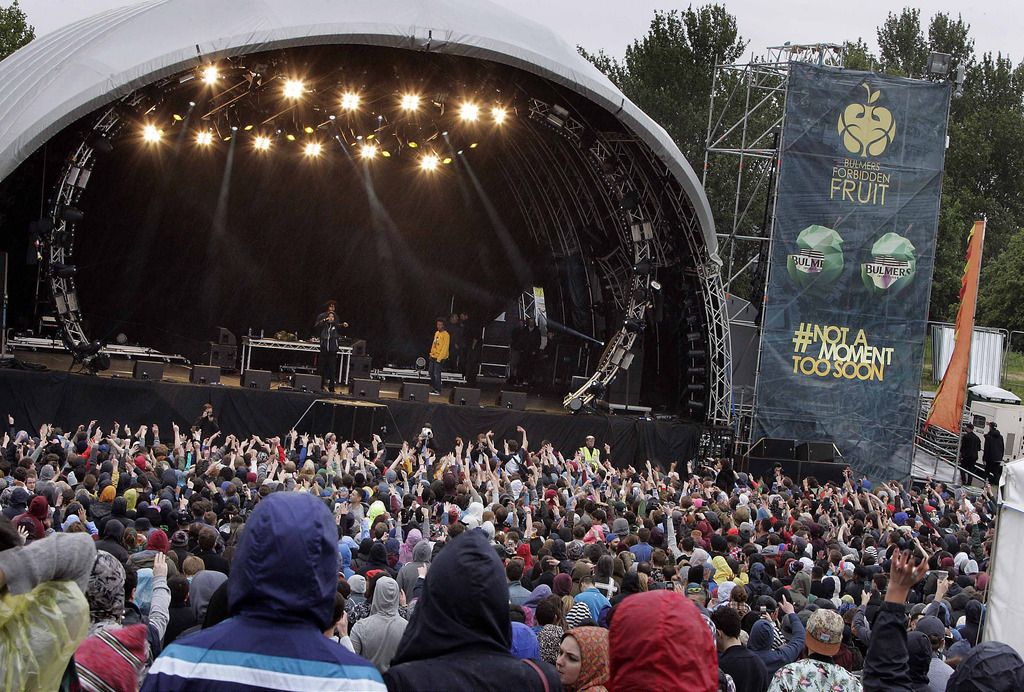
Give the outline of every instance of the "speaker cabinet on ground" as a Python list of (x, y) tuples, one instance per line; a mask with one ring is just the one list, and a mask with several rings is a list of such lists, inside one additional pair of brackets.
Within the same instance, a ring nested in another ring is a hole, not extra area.
[(242, 378), (242, 387), (252, 389), (269, 390), (271, 381), (271, 372), (266, 370), (260, 370), (250, 369), (246, 370)]
[(322, 387), (322, 377), (318, 374), (306, 374), (296, 373), (293, 377), (293, 387), (296, 391), (307, 392), (319, 392)]
[(508, 391), (502, 391), (499, 396), (498, 402), (498, 406), (505, 408), (516, 410), (525, 410), (527, 396), (526, 392)]
[(408, 382), (403, 382), (401, 389), (401, 399), (422, 402), (429, 402), (430, 385), (424, 383)]
[(133, 370), (133, 377), (136, 379), (161, 381), (163, 376), (165, 365), (161, 363), (145, 361), (136, 361)]
[(472, 406), (477, 408), (480, 404), (481, 390), (477, 388), (459, 387), (454, 387), (451, 393), (450, 403), (457, 405)]
[(221, 371), (219, 367), (213, 366), (193, 365), (190, 375), (190, 382), (193, 384), (219, 384)]
[(749, 452), (750, 457), (781, 459), (796, 459), (795, 455), (796, 441), (791, 439), (769, 438), (761, 438), (752, 446)]
[(362, 399), (380, 399), (380, 388), (381, 384), (379, 380), (369, 379), (353, 379), (350, 392), (351, 396)]
[(796, 459), (803, 461), (828, 462), (841, 461), (841, 456), (833, 443), (829, 442), (802, 442), (796, 446)]

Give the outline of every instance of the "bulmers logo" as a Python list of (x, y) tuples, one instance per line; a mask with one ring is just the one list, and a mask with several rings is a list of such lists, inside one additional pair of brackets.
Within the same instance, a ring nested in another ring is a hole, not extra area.
[(802, 288), (814, 288), (820, 290), (828, 288), (841, 274), (844, 264), (842, 246), (843, 240), (835, 230), (819, 225), (811, 225), (800, 232), (796, 240), (799, 252), (787, 257), (787, 268), (790, 278)]
[(911, 283), (916, 273), (917, 260), (914, 246), (908, 239), (895, 233), (887, 233), (875, 242), (871, 250), (871, 261), (861, 264), (861, 277), (866, 287), (876, 295), (888, 294), (895, 295)]
[(863, 158), (880, 156), (896, 136), (896, 123), (891, 111), (883, 106), (876, 105), (881, 95), (881, 91), (873, 91), (865, 81), (862, 85), (866, 92), (866, 96), (863, 102), (857, 102), (847, 105), (840, 115), (837, 128), (843, 144), (848, 151)]

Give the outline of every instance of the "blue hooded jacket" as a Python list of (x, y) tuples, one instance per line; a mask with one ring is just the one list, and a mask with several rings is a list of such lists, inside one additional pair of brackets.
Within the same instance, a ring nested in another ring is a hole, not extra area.
[(323, 503), (306, 493), (275, 492), (260, 502), (250, 517), (234, 558), (227, 587), (231, 618), (215, 626), (177, 640), (155, 661), (142, 687), (145, 692), (182, 689), (209, 690), (315, 689), (385, 691), (382, 678), (373, 665), (321, 633), (331, 626), (338, 571), (338, 553), (334, 519)]

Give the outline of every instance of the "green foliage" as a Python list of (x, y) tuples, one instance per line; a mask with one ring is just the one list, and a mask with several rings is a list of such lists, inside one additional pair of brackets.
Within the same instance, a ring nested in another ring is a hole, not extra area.
[(876, 33), (880, 51), (879, 57), (881, 69), (884, 73), (913, 77), (923, 76), (926, 66), (928, 51), (928, 45), (921, 30), (919, 9), (904, 8), (899, 15), (890, 12)]
[(28, 24), (26, 15), (21, 9), (17, 0), (15, 0), (8, 8), (0, 7), (0, 61), (35, 38), (34, 28)]
[(867, 45), (862, 38), (859, 37), (855, 42), (846, 41), (845, 45), (845, 65), (848, 69), (866, 71), (874, 71), (877, 67), (877, 59), (870, 51)]
[(579, 52), (609, 77), (629, 98), (666, 129), (691, 163), (702, 160), (707, 126), (707, 116), (715, 64), (734, 63), (744, 52), (747, 43), (739, 36), (735, 18), (720, 5), (709, 5), (695, 9), (691, 6), (682, 11), (656, 11), (647, 35), (634, 41), (627, 49), (623, 61), (618, 61), (602, 52), (591, 54), (581, 48)]

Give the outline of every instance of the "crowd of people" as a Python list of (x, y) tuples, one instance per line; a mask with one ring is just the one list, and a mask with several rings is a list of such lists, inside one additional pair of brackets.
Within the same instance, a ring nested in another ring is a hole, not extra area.
[(191, 427), (89, 423), (67, 432), (48, 424), (31, 431), (9, 416), (0, 461), (0, 657), (4, 690), (536, 690), (607, 691), (1024, 690), (1024, 661), (1007, 645), (983, 640), (995, 501), (989, 487), (980, 496), (933, 482), (920, 489), (846, 473), (843, 484), (785, 477), (779, 467), (770, 478), (753, 478), (720, 459), (635, 467), (616, 463), (614, 449), (589, 437), (576, 449), (559, 451), (520, 428), (507, 440), (485, 431), (442, 451), (428, 431), (393, 450), (378, 439), (346, 441), (331, 433), (239, 438), (221, 431), (211, 406)]

